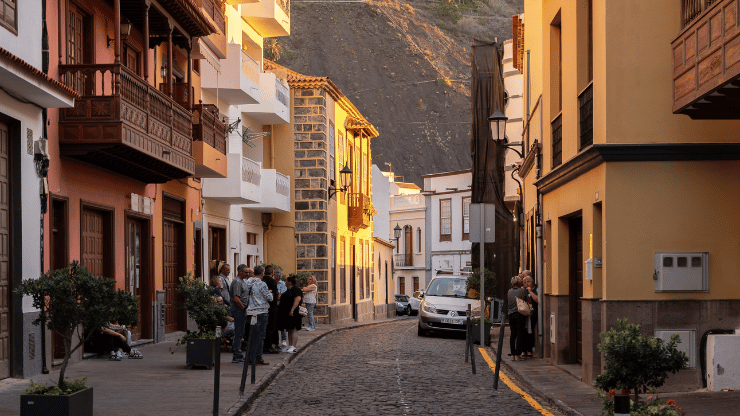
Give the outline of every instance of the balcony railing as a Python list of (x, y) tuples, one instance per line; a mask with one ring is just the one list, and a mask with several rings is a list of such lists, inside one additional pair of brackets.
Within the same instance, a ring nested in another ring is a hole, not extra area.
[(60, 78), (71, 86), (77, 86), (82, 96), (73, 107), (60, 112), (60, 145), (63, 154), (86, 161), (146, 183), (160, 183), (193, 175), (194, 161), (192, 154), (192, 113), (152, 86), (126, 67), (113, 64), (84, 64), (80, 65), (59, 65)]
[(276, 97), (277, 101), (281, 103), (287, 107), (289, 107), (288, 103), (289, 91), (288, 87), (284, 85), (282, 81), (276, 79)]
[(584, 89), (578, 97), (579, 104), (580, 124), (580, 148), (583, 148), (593, 143), (593, 83)]
[(261, 167), (258, 163), (247, 158), (242, 158), (242, 181), (250, 183), (256, 186), (260, 186), (261, 178)]
[(362, 193), (348, 193), (348, 221), (349, 229), (355, 231), (369, 227), (372, 223), (372, 217), (376, 212), (372, 205), (370, 197)]
[(279, 6), (288, 17), (290, 17), (290, 0), (276, 0), (276, 1)]
[(276, 177), (276, 192), (280, 195), (286, 196), (290, 196), (290, 178), (287, 176), (277, 172)]
[(413, 265), (413, 254), (411, 253), (402, 253), (398, 254), (394, 254), (394, 263), (396, 267), (412, 267)]
[(681, 0), (681, 15), (682, 27), (686, 27), (693, 21), (699, 17), (702, 13), (719, 0)]
[(242, 50), (241, 61), (241, 70), (244, 75), (255, 83), (259, 85), (260, 63), (248, 54), (246, 51)]
[(562, 115), (558, 115), (551, 123), (552, 127), (552, 166), (553, 168), (560, 165), (562, 162)]
[(226, 155), (226, 143), (227, 127), (219, 118), (218, 110), (216, 106), (211, 104), (199, 104), (193, 107), (195, 117), (193, 127), (193, 139), (197, 141), (203, 141), (221, 153)]
[(221, 1), (217, 0), (202, 0), (202, 4), (201, 6), (206, 12), (213, 20), (216, 26), (220, 29), (223, 34), (226, 34), (225, 13), (224, 5)]

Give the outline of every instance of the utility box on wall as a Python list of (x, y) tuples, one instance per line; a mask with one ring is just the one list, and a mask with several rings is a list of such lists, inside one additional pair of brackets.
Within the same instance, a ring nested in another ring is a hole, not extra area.
[(722, 335), (717, 334), (708, 336), (706, 351), (706, 373), (707, 389), (710, 391), (720, 391), (728, 389), (736, 390), (740, 389), (740, 362), (737, 358), (740, 354), (740, 335), (736, 334), (732, 334)]
[(654, 336), (661, 339), (666, 343), (670, 341), (671, 336), (675, 334), (679, 335), (681, 342), (676, 347), (679, 351), (683, 351), (689, 359), (687, 366), (689, 368), (696, 368), (696, 330), (690, 329), (681, 329), (677, 330), (667, 329), (655, 329)]
[(675, 291), (709, 291), (709, 252), (655, 252), (655, 270), (653, 275), (656, 292)]

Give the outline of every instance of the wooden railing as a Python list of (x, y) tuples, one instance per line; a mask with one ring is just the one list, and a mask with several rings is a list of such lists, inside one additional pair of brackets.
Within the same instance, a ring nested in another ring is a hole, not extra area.
[(84, 64), (82, 65), (60, 65), (59, 69), (62, 82), (69, 86), (78, 85), (82, 96), (73, 109), (67, 109), (61, 113), (61, 122), (89, 123), (112, 122), (122, 121), (169, 147), (174, 147), (191, 157), (192, 153), (192, 113), (179, 105), (175, 101), (147, 83), (131, 70), (122, 65), (108, 64)]
[(593, 143), (593, 83), (590, 83), (589, 86), (584, 89), (578, 97), (579, 104), (580, 126), (580, 148), (583, 148)]
[(213, 20), (217, 27), (221, 30), (222, 34), (226, 35), (225, 12), (225, 6), (221, 1), (217, 0), (202, 0), (202, 7), (206, 12)]
[(211, 104), (199, 104), (193, 107), (194, 118), (193, 131), (193, 140), (198, 141), (203, 141), (221, 153), (226, 155), (226, 144), (227, 126), (219, 119), (219, 115), (217, 107)]
[(374, 209), (370, 197), (362, 193), (347, 193), (348, 201), (348, 218), (349, 228), (355, 230), (362, 228), (366, 228), (370, 226), (372, 222), (372, 216), (374, 213)]
[(698, 18), (701, 14), (719, 0), (681, 0), (681, 16), (682, 28), (686, 27), (693, 21)]

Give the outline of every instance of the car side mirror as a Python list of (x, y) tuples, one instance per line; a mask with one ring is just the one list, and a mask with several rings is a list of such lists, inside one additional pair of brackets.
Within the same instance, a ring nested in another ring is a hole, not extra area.
[(423, 299), (424, 297), (424, 293), (422, 293), (421, 295), (420, 293), (419, 299)]

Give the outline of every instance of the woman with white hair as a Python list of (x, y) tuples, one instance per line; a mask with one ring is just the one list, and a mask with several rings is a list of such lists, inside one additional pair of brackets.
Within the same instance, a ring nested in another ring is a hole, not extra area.
[(522, 349), (525, 345), (526, 327), (526, 317), (519, 313), (516, 298), (526, 300), (526, 293), (522, 287), (523, 283), (522, 278), (518, 276), (511, 277), (512, 288), (507, 292), (508, 304), (508, 317), (510, 329), (510, 350), (513, 361), (516, 361), (518, 356), (523, 353)]
[(307, 313), (308, 325), (305, 329), (308, 331), (315, 331), (315, 324), (314, 309), (316, 305), (317, 299), (317, 282), (315, 276), (311, 275), (308, 278), (306, 287), (302, 288), (303, 296), (304, 297), (303, 301), (306, 305)]
[[(522, 350), (522, 357), (533, 357), (533, 352), (535, 345), (535, 329), (538, 322), (537, 320), (538, 316), (538, 305), (539, 301), (538, 297), (537, 288), (531, 275), (524, 274), (523, 283), (524, 287), (527, 292), (526, 297), (531, 305), (532, 307), (532, 312), (528, 319), (529, 319), (529, 324), (525, 331), (524, 337), (526, 340), (524, 347)], [(525, 324), (527, 321), (525, 317)]]

